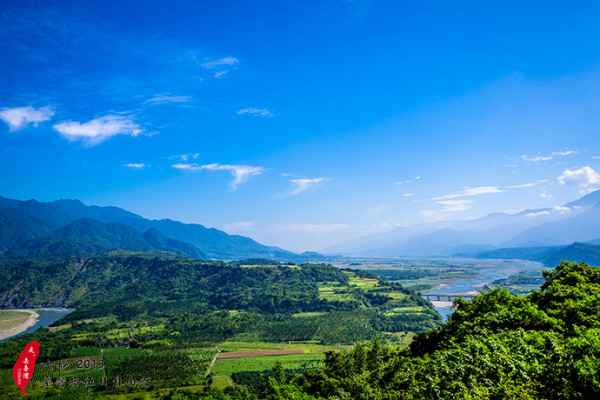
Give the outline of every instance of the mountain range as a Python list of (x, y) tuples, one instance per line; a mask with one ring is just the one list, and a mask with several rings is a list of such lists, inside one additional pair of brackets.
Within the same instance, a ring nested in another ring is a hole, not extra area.
[(198, 224), (188, 224), (168, 219), (151, 220), (117, 207), (88, 206), (77, 200), (60, 200), (49, 202), (41, 202), (34, 200), (21, 201), (0, 197), (0, 253), (9, 256), (37, 256), (47, 254), (72, 253), (81, 253), (88, 254), (120, 248), (146, 250), (163, 250), (182, 254), (198, 259), (207, 259), (232, 260), (257, 257), (290, 260), (300, 260), (317, 259), (321, 256), (315, 253), (299, 255), (274, 246), (265, 246), (247, 237), (235, 235), (229, 235), (225, 232)]
[(527, 210), (513, 214), (495, 213), (476, 219), (461, 221), (442, 221), (410, 228), (400, 227), (386, 233), (363, 237), (322, 250), (323, 254), (342, 254), (347, 256), (374, 257), (431, 256), (477, 255), (499, 249), (512, 248), (529, 248), (552, 247), (556, 249), (578, 242), (593, 242), (600, 238), (600, 190), (589, 193), (577, 200), (558, 207)]
[(9, 256), (36, 256), (72, 253), (90, 254), (117, 249), (158, 250), (178, 253), (197, 259), (237, 260), (249, 258), (268, 258), (285, 261), (323, 261), (336, 255), (364, 257), (390, 257), (463, 256), (483, 258), (526, 258), (552, 264), (564, 253), (576, 257), (579, 262), (589, 262), (587, 256), (600, 250), (600, 189), (559, 207), (528, 210), (513, 214), (495, 213), (476, 219), (461, 221), (444, 221), (412, 227), (399, 227), (389, 232), (360, 238), (331, 247), (323, 251), (327, 256), (312, 252), (296, 254), (274, 246), (265, 246), (248, 237), (233, 235), (198, 224), (188, 224), (168, 219), (151, 220), (117, 207), (88, 206), (77, 200), (60, 200), (49, 202), (41, 202), (34, 200), (21, 201), (0, 197), (0, 253)]

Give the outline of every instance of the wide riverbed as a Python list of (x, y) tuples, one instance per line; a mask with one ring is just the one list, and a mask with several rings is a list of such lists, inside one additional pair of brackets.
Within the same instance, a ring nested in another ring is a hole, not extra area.
[(63, 317), (72, 311), (67, 309), (61, 308), (44, 308), (42, 309), (29, 309), (26, 311), (32, 311), (38, 314), (37, 322), (33, 326), (27, 327), (23, 327), (24, 329), (16, 329), (20, 332), (11, 332), (14, 333), (12, 336), (4, 338), (0, 342), (3, 342), (12, 338), (28, 333), (34, 332), (42, 326), (46, 327)]
[[(477, 294), (479, 289), (497, 279), (505, 279), (510, 275), (526, 270), (543, 268), (542, 264), (537, 262), (524, 260), (516, 260), (512, 261), (504, 260), (481, 260), (480, 268), (479, 272), (482, 278), (466, 281), (446, 282), (440, 285), (434, 290), (424, 293), (424, 295), (447, 295), (458, 296), (473, 295)], [(441, 314), (446, 322), (449, 316), (452, 312), (450, 302), (432, 302), (437, 310)]]

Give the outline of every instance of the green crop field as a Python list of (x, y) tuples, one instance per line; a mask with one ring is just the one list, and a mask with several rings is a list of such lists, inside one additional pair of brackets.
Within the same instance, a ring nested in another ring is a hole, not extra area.
[(325, 357), (324, 354), (295, 354), (291, 355), (287, 355), (267, 356), (217, 360), (211, 373), (214, 375), (231, 375), (232, 373), (246, 371), (262, 371), (272, 369), (277, 361), (281, 363), (284, 369), (306, 369), (320, 366)]

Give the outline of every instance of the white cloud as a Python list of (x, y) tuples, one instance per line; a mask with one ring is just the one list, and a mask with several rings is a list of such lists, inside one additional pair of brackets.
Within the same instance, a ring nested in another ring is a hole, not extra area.
[(542, 188), (541, 190), (540, 197), (545, 200), (550, 200), (554, 197), (551, 195), (546, 193), (546, 190)]
[(578, 191), (580, 195), (586, 195), (599, 189), (596, 187), (587, 187), (589, 188), (585, 188)]
[(552, 156), (541, 156), (529, 157), (525, 155), (522, 155), (521, 158), (527, 161), (534, 162), (545, 161), (550, 160), (554, 157)]
[(319, 177), (321, 178), (306, 179), (308, 178), (294, 179), (289, 180), (296, 186), (292, 191), (291, 195), (296, 195), (302, 192), (316, 187), (322, 182), (326, 180), (326, 178)]
[(201, 169), (199, 165), (195, 164), (186, 164), (178, 163), (171, 166), (174, 168), (182, 170), (189, 170), (194, 171), (199, 170)]
[(507, 189), (516, 188), (521, 188), (532, 187), (537, 185), (537, 182), (533, 183), (529, 183), (517, 185), (507, 186), (503, 187)]
[(173, 95), (169, 93), (162, 94), (158, 94), (144, 102), (153, 105), (157, 105), (170, 104), (177, 103), (186, 104), (192, 101), (191, 96)]
[(566, 169), (557, 179), (561, 185), (565, 185), (571, 187), (576, 187), (585, 188), (591, 185), (595, 184), (600, 183), (600, 176), (598, 173), (588, 166), (582, 168), (577, 170), (572, 170)]
[(578, 153), (574, 151), (565, 151), (561, 152), (554, 152), (548, 155), (543, 156), (541, 155), (530, 157), (526, 155), (522, 155), (521, 158), (524, 160), (532, 162), (547, 161), (552, 159), (556, 157), (557, 156), (565, 156), (573, 154), (574, 154)]
[(197, 159), (200, 155), (200, 153), (189, 153), (187, 154), (183, 154), (170, 157), (168, 158), (171, 159), (181, 159), (182, 161), (186, 161), (186, 162), (191, 159)]
[(421, 210), (420, 213), (424, 220), (429, 223), (445, 220), (452, 216), (458, 212), (466, 211), (470, 208), (472, 204), (472, 200), (464, 199), (459, 200), (445, 200), (437, 201), (437, 203), (443, 205), (442, 209), (434, 210)]
[(75, 122), (62, 122), (53, 126), (54, 129), (70, 140), (82, 140), (91, 145), (97, 144), (111, 137), (119, 134), (124, 135), (137, 136), (143, 132), (139, 125), (132, 121), (131, 119), (121, 115), (108, 115), (103, 117), (97, 118), (85, 123)]
[(400, 185), (408, 183), (411, 183), (415, 181), (416, 180), (420, 180), (421, 178), (421, 176), (417, 176), (412, 180), (408, 180), (395, 182), (394, 185)]
[(436, 203), (443, 205), (442, 212), (447, 213), (452, 213), (457, 212), (464, 211), (468, 210), (471, 206), (473, 200), (462, 199), (464, 200), (447, 200), (439, 201)]
[(572, 210), (568, 207), (558, 206), (553, 207), (553, 210), (559, 212), (561, 214), (565, 214), (570, 212)]
[(141, 163), (128, 163), (123, 165), (125, 167), (137, 169), (140, 169), (145, 167), (148, 165)]
[(600, 159), (600, 156), (594, 156), (591, 158), (596, 159)]
[(247, 181), (250, 176), (263, 174), (264, 168), (260, 167), (239, 165), (215, 164), (200, 165), (196, 164), (184, 164), (180, 163), (172, 166), (172, 167), (177, 169), (194, 171), (201, 170), (207, 170), (216, 171), (220, 170), (229, 171), (234, 177), (234, 179), (231, 183), (232, 189), (236, 190), (238, 185)]
[(240, 62), (237, 58), (233, 57), (226, 57), (221, 59), (205, 62), (199, 65), (206, 69), (214, 71), (214, 78), (220, 78), (229, 72), (229, 68)]
[(236, 64), (240, 61), (237, 58), (233, 57), (226, 57), (217, 60), (206, 62), (201, 64), (201, 66), (205, 68), (210, 69), (218, 68), (226, 66), (231, 66)]
[(441, 200), (457, 198), (474, 196), (493, 193), (500, 193), (506, 191), (496, 186), (483, 186), (481, 187), (466, 187), (461, 191), (455, 193), (442, 196), (431, 199), (434, 200)]
[(256, 116), (270, 117), (274, 117), (274, 113), (270, 110), (266, 109), (250, 108), (245, 108), (247, 109), (242, 109), (237, 111), (236, 114), (239, 115), (248, 114)]
[(578, 153), (575, 151), (565, 151), (563, 152), (555, 152), (551, 154), (554, 156), (564, 156)]
[(10, 131), (15, 131), (26, 128), (30, 123), (37, 127), (39, 123), (50, 120), (54, 113), (51, 107), (44, 107), (37, 109), (30, 107), (19, 107), (17, 108), (3, 108), (0, 112), (0, 117), (9, 127)]
[(402, 196), (407, 197), (411, 197), (415, 195), (414, 193), (406, 193)]
[(544, 215), (548, 215), (551, 213), (548, 211), (539, 211), (541, 212), (531, 213), (526, 214), (526, 217), (535, 217)]

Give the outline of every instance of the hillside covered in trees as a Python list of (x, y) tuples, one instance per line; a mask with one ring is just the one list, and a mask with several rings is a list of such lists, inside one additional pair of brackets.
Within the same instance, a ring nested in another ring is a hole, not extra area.
[[(227, 264), (198, 261), (162, 253), (117, 251), (82, 260), (26, 261), (6, 264), (2, 271), (2, 293), (17, 284), (19, 292), (13, 299), (44, 302), (60, 298), (64, 305), (77, 305), (76, 310), (61, 321), (60, 330), (40, 330), (0, 345), (0, 368), (10, 368), (17, 350), (34, 338), (44, 343), (39, 360), (46, 362), (112, 348), (141, 352), (134, 361), (116, 363), (110, 373), (136, 371), (135, 366), (149, 364), (149, 371), (159, 371), (174, 360), (191, 367), (161, 380), (161, 371), (145, 398), (190, 399), (496, 399), (591, 399), (600, 397), (600, 268), (568, 262), (543, 273), (545, 281), (540, 290), (523, 297), (499, 288), (474, 297), (473, 301), (456, 300), (456, 310), (445, 325), (434, 327), (439, 324), (421, 303), (410, 291), (376, 280), (368, 273), (338, 269), (324, 265), (282, 265), (264, 260), (246, 260), (264, 265)], [(259, 343), (319, 339), (321, 343), (356, 343), (345, 351), (326, 351), (322, 367), (293, 371), (276, 364), (272, 372), (259, 379), (257, 373), (233, 373), (236, 384), (221, 390), (203, 379), (204, 369), (212, 356), (207, 346), (232, 337), (244, 338)], [(421, 331), (408, 347), (394, 345), (392, 333), (401, 330)], [(76, 398), (100, 398), (104, 391), (82, 390)], [(191, 347), (197, 347), (204, 361), (190, 358)], [(47, 395), (40, 382), (34, 385), (38, 397)], [(188, 390), (185, 385), (204, 383), (201, 390)], [(157, 391), (163, 385), (172, 388), (169, 393)], [(62, 296), (51, 295), (57, 287)], [(57, 282), (70, 282), (62, 289)], [(415, 310), (412, 315), (398, 310)]]
[(457, 308), (447, 324), (417, 336), (410, 346), (405, 349), (382, 346), (377, 340), (355, 347), (352, 351), (328, 353), (323, 368), (288, 377), (276, 369), (273, 376), (265, 379), (265, 385), (260, 393), (248, 394), (244, 388), (234, 388), (225, 396), (216, 393), (184, 394), (182, 399), (325, 399), (580, 399), (595, 399), (600, 397), (600, 268), (574, 263), (564, 262), (553, 270), (544, 272), (545, 282), (540, 291), (526, 296), (514, 296), (502, 289), (493, 290), (474, 298), (472, 302), (456, 301)]

